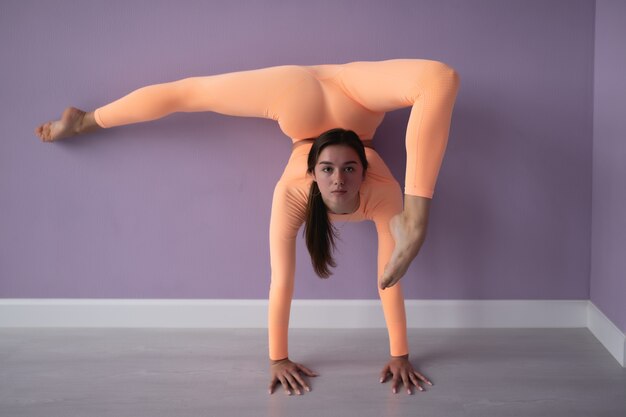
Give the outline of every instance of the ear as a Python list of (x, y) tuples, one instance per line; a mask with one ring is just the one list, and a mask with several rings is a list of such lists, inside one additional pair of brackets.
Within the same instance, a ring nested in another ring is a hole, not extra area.
[(307, 172), (307, 176), (313, 180), (313, 182), (316, 182), (316, 178), (315, 173), (314, 171), (310, 172)]

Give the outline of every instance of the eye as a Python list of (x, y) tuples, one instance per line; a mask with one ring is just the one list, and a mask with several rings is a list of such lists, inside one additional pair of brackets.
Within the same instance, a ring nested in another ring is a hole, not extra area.
[(327, 166), (323, 168), (322, 169), (321, 171), (325, 173), (329, 173), (332, 172), (332, 168)]
[(347, 172), (354, 172), (355, 170), (355, 168), (353, 167), (348, 167), (344, 170)]

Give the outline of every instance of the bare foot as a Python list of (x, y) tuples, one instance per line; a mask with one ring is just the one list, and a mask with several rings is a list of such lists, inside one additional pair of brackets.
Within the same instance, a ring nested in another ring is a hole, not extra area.
[(35, 134), (44, 142), (50, 142), (69, 137), (79, 134), (81, 130), (81, 126), (86, 113), (79, 109), (73, 107), (69, 107), (64, 110), (60, 120), (47, 122), (41, 125), (35, 129)]
[(426, 237), (426, 227), (416, 227), (407, 220), (402, 212), (392, 218), (390, 222), (390, 231), (396, 243), (389, 262), (386, 266), (383, 275), (379, 280), (379, 287), (383, 290), (396, 284), (406, 273), (412, 261), (417, 255)]

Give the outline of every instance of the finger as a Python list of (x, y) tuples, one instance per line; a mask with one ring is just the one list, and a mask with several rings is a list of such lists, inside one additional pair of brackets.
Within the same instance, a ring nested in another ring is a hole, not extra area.
[(411, 381), (420, 391), (424, 391), (424, 389), (419, 385), (418, 380), (415, 374), (414, 373), (410, 373), (409, 376), (411, 380)]
[(301, 395), (300, 387), (296, 381), (290, 373), (287, 373), (286, 376), (287, 381), (289, 382), (290, 386), (297, 395)]
[(269, 394), (271, 395), (273, 392), (274, 388), (279, 381), (278, 382), (278, 378), (274, 377), (271, 381), (269, 387)]
[(412, 394), (411, 390), (411, 386), (407, 371), (403, 371), (401, 374), (401, 376), (405, 389), (406, 387), (407, 392), (409, 395)]
[(291, 395), (291, 393), (289, 389), (288, 383), (285, 377), (281, 375), (282, 376), (279, 376), (280, 381), (287, 395)]
[(432, 382), (429, 380), (424, 376), (418, 372), (416, 371), (414, 371), (418, 378), (424, 382), (429, 384), (429, 385), (433, 386)]
[(298, 368), (299, 369), (307, 375), (313, 377), (318, 376), (320, 375), (308, 368), (303, 365), (298, 364), (297, 366)]
[(381, 373), (380, 382), (380, 383), (384, 383), (386, 380), (389, 374), (389, 365), (386, 365)]
[(303, 388), (308, 392), (310, 392), (310, 388), (308, 385), (299, 374), (298, 372), (294, 372), (292, 375)]
[(398, 383), (399, 385), (399, 380), (397, 376), (398, 375), (394, 375), (392, 379), (392, 391), (395, 395), (397, 393)]

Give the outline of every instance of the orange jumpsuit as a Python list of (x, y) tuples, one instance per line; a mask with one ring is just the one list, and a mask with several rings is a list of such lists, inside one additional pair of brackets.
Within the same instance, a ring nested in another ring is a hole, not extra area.
[[(141, 88), (116, 101), (97, 109), (94, 114), (100, 127), (111, 127), (157, 119), (174, 112), (190, 112), (209, 111), (235, 116), (270, 118), (277, 121), (282, 131), (295, 142), (316, 137), (327, 130), (338, 127), (355, 131), (362, 140), (372, 139), (386, 112), (405, 107), (412, 107), (406, 133), (406, 159), (405, 194), (432, 198), (447, 142), (452, 111), (459, 85), (459, 77), (451, 67), (438, 61), (410, 59), (397, 59), (377, 62), (355, 62), (339, 65), (297, 66), (282, 66), (202, 77), (195, 77)], [(294, 286), (296, 235), (303, 222), (310, 180), (306, 175), (309, 144), (296, 147), (274, 191), (270, 228), (271, 278), (268, 321), (270, 360), (288, 357), (288, 332), (290, 309)], [(330, 215), (331, 221), (345, 219), (349, 221), (374, 220), (378, 235), (378, 276), (381, 276), (394, 248), (394, 242), (389, 230), (389, 219), (402, 211), (402, 194), (399, 186), (382, 160), (375, 151), (366, 147), (366, 155), (370, 165), (360, 191), (360, 206), (357, 212), (347, 215)], [(400, 283), (379, 293), (388, 330), (391, 356), (408, 354), (404, 300)]]

